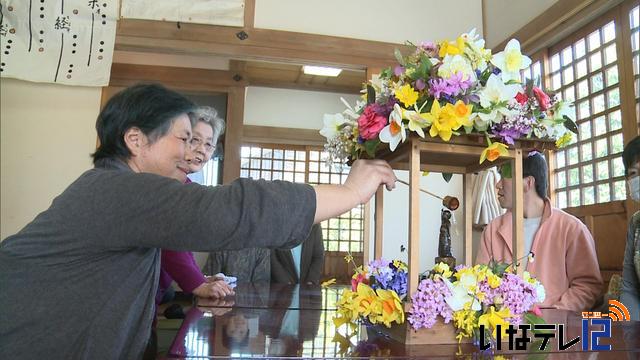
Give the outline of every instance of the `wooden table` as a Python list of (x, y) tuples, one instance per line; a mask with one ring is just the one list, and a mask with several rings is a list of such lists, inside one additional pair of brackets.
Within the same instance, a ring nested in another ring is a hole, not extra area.
[[(348, 357), (421, 358), (427, 357), (448, 358), (458, 355), (482, 357), (477, 347), (471, 344), (464, 345), (406, 346), (379, 335), (361, 325), (348, 339), (343, 326), (337, 334), (332, 319), (335, 314), (335, 302), (342, 287), (331, 287), (327, 289), (314, 289), (304, 286), (298, 289), (294, 286), (275, 286), (266, 302), (262, 301), (264, 293), (252, 286), (244, 286), (237, 289), (238, 302), (244, 305), (257, 304), (255, 307), (225, 304), (221, 306), (214, 305), (193, 307), (188, 313), (169, 351), (168, 358), (217, 357), (301, 357), (332, 358)], [(580, 343), (565, 351), (557, 351), (557, 343), (553, 340), (545, 353), (539, 353), (541, 359), (640, 359), (640, 322), (612, 322), (612, 338), (603, 340), (602, 344), (612, 344), (612, 350), (600, 352), (582, 352)], [(569, 340), (582, 335), (581, 315), (559, 310), (544, 310), (544, 317), (548, 323), (565, 324), (565, 339)], [(507, 358), (526, 358), (534, 352), (530, 346), (528, 351), (506, 350), (495, 352)], [(483, 358), (492, 358), (486, 352)]]

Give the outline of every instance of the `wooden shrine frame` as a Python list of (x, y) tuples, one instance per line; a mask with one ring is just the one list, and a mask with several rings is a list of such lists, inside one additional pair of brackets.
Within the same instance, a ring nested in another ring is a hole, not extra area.
[[(464, 206), (465, 232), (464, 239), (464, 262), (468, 265), (472, 264), (472, 207), (470, 203), (472, 198), (472, 183), (471, 174), (510, 161), (513, 169), (513, 183), (512, 192), (514, 201), (512, 210), (514, 214), (512, 222), (514, 235), (512, 247), (515, 260), (524, 257), (523, 178), (523, 150), (535, 148), (541, 151), (549, 147), (549, 141), (523, 139), (516, 141), (515, 145), (508, 149), (508, 154), (493, 162), (487, 160), (482, 164), (478, 163), (481, 154), (486, 147), (486, 140), (482, 137), (470, 135), (453, 138), (448, 143), (435, 138), (420, 138), (412, 134), (406, 142), (398, 147), (395, 152), (386, 151), (376, 157), (387, 160), (393, 169), (408, 170), (410, 175), (409, 196), (409, 212), (408, 269), (409, 273), (408, 284), (409, 293), (416, 292), (420, 270), (420, 179), (422, 171), (431, 171), (464, 174), (464, 192), (462, 202)], [(374, 258), (382, 257), (383, 231), (383, 186), (377, 190), (375, 197), (375, 215)], [(518, 274), (523, 272), (523, 267), (517, 267)], [(365, 252), (365, 263), (368, 262), (368, 252)]]

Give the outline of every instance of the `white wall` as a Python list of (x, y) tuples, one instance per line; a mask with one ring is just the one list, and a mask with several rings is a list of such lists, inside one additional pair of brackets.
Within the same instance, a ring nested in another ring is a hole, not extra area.
[[(390, 192), (385, 191), (383, 215), (383, 257), (388, 260), (393, 259), (400, 259), (407, 262), (408, 256), (408, 251), (401, 252), (401, 245), (408, 249), (409, 187), (398, 182), (396, 189)], [(456, 196), (461, 202), (459, 209), (453, 212), (455, 220), (451, 227), (452, 249), (453, 255), (459, 264), (464, 263), (464, 221), (462, 175), (454, 175), (448, 184), (439, 173), (431, 173), (421, 178), (421, 188), (442, 196)], [(421, 271), (431, 268), (434, 264), (434, 260), (437, 255), (441, 217), (442, 201), (420, 192), (420, 262), (419, 267)], [(408, 171), (395, 170), (396, 176), (400, 179), (408, 182), (409, 178)], [(371, 211), (371, 224), (374, 225), (374, 211)], [(375, 231), (372, 226), (371, 230), (372, 242)], [(370, 250), (370, 258), (373, 258), (373, 246)], [(374, 210), (375, 201), (371, 205)]]
[[(341, 112), (345, 108), (340, 99), (341, 95), (352, 105), (359, 96), (353, 95), (306, 91), (250, 87), (247, 91), (245, 106), (245, 124), (281, 127), (313, 129), (319, 130), (323, 125), (322, 118), (323, 114)], [(408, 186), (398, 183), (395, 191), (385, 193), (384, 208), (384, 231), (383, 256), (387, 259), (397, 259), (407, 260), (407, 252), (400, 253), (400, 245), (407, 247), (408, 231)], [(422, 242), (420, 251), (422, 260), (421, 269), (432, 266), (437, 252), (440, 218), (441, 201), (421, 193), (421, 234)], [(442, 196), (448, 195), (455, 196), (462, 200), (462, 176), (456, 174), (447, 184), (439, 173), (432, 173), (421, 179), (421, 187)], [(464, 226), (461, 206), (454, 214), (457, 220), (451, 231), (454, 256), (463, 262), (463, 232)], [(397, 176), (408, 182), (408, 171), (396, 171)], [(371, 234), (375, 233), (371, 227)]]
[(95, 148), (96, 138), (94, 127), (96, 117), (99, 111), (101, 88), (94, 88), (32, 83), (13, 79), (1, 78), (0, 83), (1, 96), (0, 117), (0, 200), (0, 241), (18, 231), (38, 214), (49, 206), (54, 197), (60, 193), (83, 172), (91, 167), (91, 161), (89, 155)]
[[(511, 35), (538, 16), (559, 0), (538, 0), (534, 1), (528, 0), (484, 0), (485, 6), (485, 39), (487, 48), (492, 48), (506, 39), (511, 37)], [(504, 49), (493, 49), (495, 54)]]
[(248, 87), (245, 100), (244, 124), (253, 125), (320, 130), (323, 126), (323, 114), (328, 113), (336, 113), (341, 112), (346, 108), (340, 100), (341, 96), (353, 106), (358, 96), (351, 94), (341, 94), (324, 92), (256, 87)]
[(482, 32), (482, 12), (481, 1), (455, 0), (442, 1), (438, 0), (397, 0), (393, 1), (345, 0), (303, 1), (296, 0), (256, 0), (254, 26), (258, 28), (299, 32), (404, 44), (407, 40), (417, 43), (428, 40), (435, 41), (447, 38), (451, 39), (474, 28)]

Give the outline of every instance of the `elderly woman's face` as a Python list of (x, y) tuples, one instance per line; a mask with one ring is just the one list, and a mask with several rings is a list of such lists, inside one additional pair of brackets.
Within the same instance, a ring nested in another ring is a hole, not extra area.
[(191, 124), (188, 116), (184, 114), (176, 118), (168, 132), (150, 145), (147, 138), (143, 138), (140, 153), (135, 162), (139, 172), (151, 173), (176, 179), (182, 182), (186, 181), (186, 176), (189, 172), (189, 166), (186, 157), (188, 157), (189, 143), (191, 136)]
[(211, 157), (215, 149), (215, 145), (213, 137), (213, 129), (209, 124), (199, 120), (193, 128), (193, 133), (191, 141), (190, 154), (186, 157), (188, 157), (189, 168), (190, 172), (196, 172), (200, 171)]

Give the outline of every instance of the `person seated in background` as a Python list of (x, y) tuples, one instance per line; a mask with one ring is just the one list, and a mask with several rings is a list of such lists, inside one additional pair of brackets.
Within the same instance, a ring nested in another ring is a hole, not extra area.
[[(552, 207), (547, 196), (548, 178), (548, 170), (546, 160), (541, 153), (533, 151), (523, 161), (524, 253), (534, 255), (535, 262), (525, 259), (514, 259), (545, 286), (546, 299), (540, 306), (576, 311), (590, 310), (599, 298), (603, 285), (593, 238), (588, 229), (579, 219), (559, 209)], [(500, 262), (513, 262), (512, 245), (512, 210), (513, 206), (511, 169), (509, 165), (501, 167), (502, 178), (497, 185), (499, 204), (508, 211), (488, 224), (483, 233), (475, 263), (486, 264), (493, 260)]]
[(259, 248), (249, 248), (241, 250), (226, 250), (210, 252), (202, 270), (205, 274), (214, 275), (220, 273), (237, 278), (237, 283), (258, 282), (270, 282), (270, 250)]
[[(192, 253), (188, 251), (176, 251), (161, 249), (161, 269), (156, 297), (156, 304), (160, 304), (171, 300), (171, 296), (166, 295), (172, 294), (171, 283), (175, 280), (182, 290), (187, 293), (192, 293), (197, 296), (219, 298), (233, 294), (233, 290), (222, 279), (215, 277), (205, 277), (200, 270)], [(194, 173), (200, 171), (212, 156), (219, 137), (224, 131), (224, 120), (219, 118), (215, 109), (208, 107), (200, 107), (188, 114), (193, 125), (192, 130), (192, 137), (190, 141), (190, 151), (187, 157), (189, 172)], [(191, 183), (188, 177), (185, 183)]]
[[(623, 263), (622, 286), (620, 300), (628, 309), (631, 316), (631, 320), (640, 321), (640, 211), (637, 211), (632, 217), (629, 224)], [(629, 198), (636, 202), (640, 203), (640, 135), (629, 142), (625, 147), (622, 156), (625, 169), (625, 177), (627, 181)]]
[(316, 224), (312, 226), (311, 231), (307, 239), (297, 246), (292, 249), (275, 249), (271, 250), (271, 281), (275, 283), (296, 284), (319, 284), (324, 264), (324, 248), (321, 224)]

